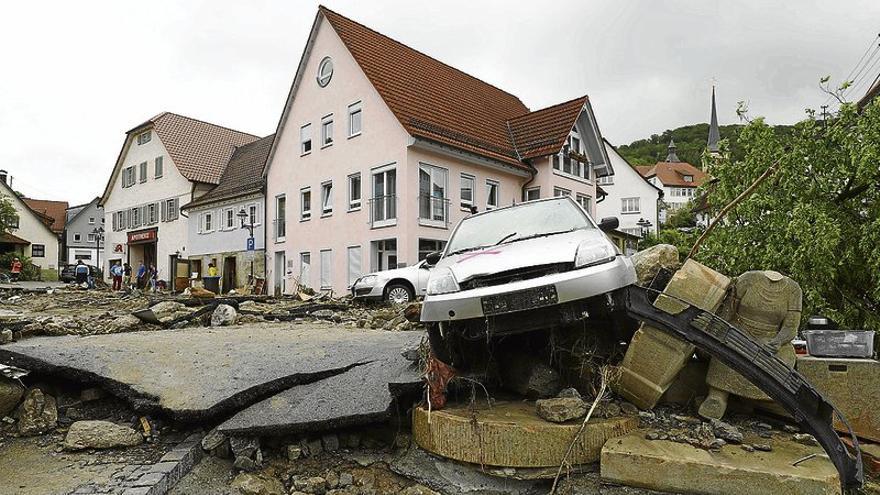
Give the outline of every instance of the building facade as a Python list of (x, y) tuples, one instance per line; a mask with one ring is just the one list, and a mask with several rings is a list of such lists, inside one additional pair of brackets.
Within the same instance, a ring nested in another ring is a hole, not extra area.
[(663, 193), (661, 189), (647, 180), (623, 157), (619, 153), (615, 147), (605, 141), (605, 147), (615, 173), (598, 179), (598, 183), (606, 195), (597, 205), (597, 216), (601, 218), (614, 216), (618, 218), (620, 223), (618, 229), (625, 233), (641, 237), (646, 233), (656, 233), (660, 222), (659, 217), (659, 204)]
[(472, 211), (496, 208), (531, 199), (566, 194), (573, 196), (591, 215), (595, 215), (595, 176), (613, 173), (587, 96), (532, 112), (516, 97), (427, 56), (321, 6), (315, 20), (276, 133), (266, 166), (266, 271), (272, 292), (292, 293), (299, 285), (342, 293), (363, 273), (415, 264), (429, 252), (442, 249), (456, 223)]
[(255, 141), (255, 136), (168, 112), (164, 112), (129, 131), (100, 202), (105, 212), (105, 277), (109, 272), (108, 267), (116, 262), (129, 263), (135, 270), (140, 263), (157, 266), (159, 279), (175, 289), (186, 285), (191, 274), (188, 264), (188, 218), (181, 214), (180, 208), (216, 186), (228, 161), (236, 147)]
[(53, 230), (52, 226), (55, 222), (53, 218), (35, 210), (29, 205), (27, 200), (21, 197), (11, 189), (8, 183), (8, 177), (5, 171), (0, 171), (0, 197), (9, 201), (16, 213), (10, 232), (0, 235), (0, 253), (13, 253), (17, 255), (29, 257), (32, 264), (39, 268), (42, 280), (57, 280), (59, 275), (60, 245), (60, 238), (58, 233)]
[(668, 149), (668, 153), (665, 161), (659, 162), (652, 166), (641, 166), (637, 169), (649, 182), (663, 191), (663, 198), (659, 215), (660, 223), (665, 223), (669, 215), (684, 207), (698, 196), (698, 189), (707, 179), (707, 173), (689, 163), (680, 161), (676, 153), (676, 146), (671, 139)]
[(64, 235), (65, 263), (76, 263), (81, 260), (84, 264), (100, 267), (105, 259), (104, 254), (105, 243), (103, 238), (105, 222), (103, 209), (99, 206), (100, 198), (96, 198), (89, 203), (68, 208), (66, 214), (67, 219)]
[(190, 203), (182, 207), (189, 217), (188, 226), (188, 257), (191, 272), (205, 274), (210, 262), (218, 268), (220, 279), (220, 288), (224, 293), (247, 285), (251, 277), (265, 278), (265, 193), (262, 172), (275, 135), (271, 135), (257, 141), (237, 148), (230, 159), (217, 186)]

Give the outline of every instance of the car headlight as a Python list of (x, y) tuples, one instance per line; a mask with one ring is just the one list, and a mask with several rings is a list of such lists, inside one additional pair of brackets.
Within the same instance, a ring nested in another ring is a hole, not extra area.
[(378, 275), (368, 275), (359, 279), (355, 284), (356, 286), (371, 287), (375, 286), (378, 279)]
[(576, 268), (582, 268), (612, 261), (615, 257), (616, 253), (612, 245), (603, 239), (598, 238), (596, 239), (589, 239), (582, 242), (578, 247), (576, 254), (575, 264)]
[(430, 276), (427, 287), (427, 295), (437, 295), (450, 293), (459, 291), (460, 287), (451, 270), (447, 268), (442, 268), (440, 269), (434, 269)]

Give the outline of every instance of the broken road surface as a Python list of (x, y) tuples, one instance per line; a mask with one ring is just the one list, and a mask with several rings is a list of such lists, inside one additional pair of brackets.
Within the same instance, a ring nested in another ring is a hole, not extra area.
[(401, 348), (419, 344), (422, 332), (396, 332), (344, 329), (325, 324), (314, 323), (287, 326), (261, 325), (173, 330), (79, 337), (38, 337), (0, 347), (0, 363), (17, 366), (36, 372), (61, 376), (84, 383), (101, 385), (132, 404), (135, 409), (144, 412), (162, 412), (182, 421), (196, 421), (221, 414), (230, 413), (296, 385), (307, 384), (376, 362), (399, 357)]

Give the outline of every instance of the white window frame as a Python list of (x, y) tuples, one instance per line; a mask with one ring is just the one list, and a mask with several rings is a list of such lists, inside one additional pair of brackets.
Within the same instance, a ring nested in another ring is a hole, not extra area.
[(141, 221), (140, 216), (141, 210), (139, 206), (135, 208), (129, 208), (129, 227), (132, 228), (141, 227)]
[(73, 238), (74, 242), (81, 242), (81, 233), (77, 232), (75, 234), (74, 232)]
[(307, 155), (311, 153), (313, 149), (313, 142), (311, 134), (311, 123), (308, 123), (301, 126), (300, 131), (300, 150), (301, 156)]
[(135, 166), (131, 166), (127, 167), (122, 170), (122, 187), (127, 188), (133, 186), (135, 182)]
[(237, 217), (236, 216), (236, 210), (232, 207), (222, 208), (221, 214), (222, 230), (230, 231), (235, 230), (236, 226), (235, 222)]
[(96, 222), (95, 217), (89, 217), (88, 222), (90, 225), (94, 225)]
[[(327, 290), (332, 288), (332, 249), (324, 249), (319, 251), (319, 263), (320, 267), (319, 280), (319, 285), (321, 290)], [(325, 279), (325, 266), (327, 275), (326, 280)]]
[[(500, 201), (500, 183), (496, 180), (490, 179), (486, 179), (486, 210), (497, 209)], [(493, 187), (494, 187), (495, 194), (494, 203), (489, 203), (492, 196), (491, 192)]]
[[(360, 172), (352, 174), (350, 174), (347, 179), (348, 189), (348, 212), (355, 211), (362, 209), (363, 191), (363, 180)], [(353, 179), (357, 179), (358, 184), (356, 188), (353, 185)], [(354, 196), (354, 192), (358, 193), (355, 199)]]
[(592, 168), (589, 163), (582, 163), (570, 158), (571, 171), (566, 172), (564, 168), (565, 162), (565, 150), (566, 146), (572, 151), (584, 155), (586, 154), (581, 136), (577, 129), (573, 128), (566, 139), (565, 146), (555, 155), (551, 157), (552, 167), (552, 172), (557, 175), (581, 182), (591, 184)]
[(592, 197), (585, 194), (581, 194), (577, 193), (575, 197), (576, 202), (581, 206), (588, 215), (592, 216)]
[(139, 182), (144, 184), (147, 180), (147, 175), (148, 163), (149, 162), (145, 161), (139, 164), (139, 169), (138, 173), (139, 177)]
[(165, 208), (166, 213), (165, 220), (167, 222), (171, 222), (177, 220), (179, 217), (179, 203), (178, 198), (173, 198), (165, 200), (166, 205)]
[(158, 223), (159, 219), (159, 210), (158, 212), (159, 207), (158, 203), (151, 203), (147, 205), (146, 210), (147, 214), (145, 220), (146, 220), (146, 224), (151, 225)]
[(334, 123), (333, 114), (325, 115), (321, 120), (321, 147), (322, 149), (333, 145), (333, 141)]
[(119, 231), (125, 230), (128, 228), (125, 211), (115, 211), (116, 219), (116, 230)]
[[(397, 184), (396, 163), (373, 168), (371, 171), (370, 178), (370, 193), (374, 203), (377, 198), (375, 194), (375, 179), (377, 175), (383, 175), (383, 196), (394, 196), (393, 202), (394, 206), (394, 217), (389, 217), (386, 207), (384, 220), (375, 220), (371, 217), (372, 228), (378, 228), (392, 226), (397, 224), (397, 206), (396, 202), (397, 190)], [(393, 194), (388, 194), (388, 173), (394, 171), (395, 176), (394, 181), (394, 190)], [(372, 210), (369, 215), (375, 215)]]
[[(459, 187), (460, 207), (462, 210), (470, 212), (475, 203), (474, 198), (476, 186), (476, 178), (472, 174), (462, 173), (460, 175)], [(464, 184), (466, 181), (470, 181), (470, 199), (464, 199), (463, 192), (465, 189)]]
[[(300, 285), (307, 287), (311, 287), (311, 252), (301, 252), (300, 255), (299, 280)], [(308, 265), (308, 271), (303, 269)]]
[(553, 196), (556, 197), (570, 196), (572, 195), (572, 191), (571, 190), (560, 187), (554, 187)]
[[(348, 110), (348, 137), (350, 138), (358, 136), (362, 133), (363, 121), (363, 116), (362, 105), (360, 101), (350, 104)], [(357, 128), (355, 128), (355, 116), (357, 119)]]
[(207, 234), (213, 232), (215, 227), (214, 222), (214, 218), (213, 211), (205, 211), (200, 214), (199, 219), (199, 230), (201, 234)]
[[(300, 221), (307, 221), (311, 219), (312, 206), (313, 200), (311, 196), (311, 191), (310, 187), (300, 188)], [(305, 195), (308, 194), (309, 199), (308, 204), (308, 208), (306, 208)]]
[(142, 145), (147, 143), (151, 141), (151, 131), (146, 131), (137, 135), (137, 145)]
[(154, 178), (157, 179), (163, 177), (164, 171), (164, 156), (159, 156), (154, 159)]
[(96, 238), (94, 233), (88, 233), (87, 236), (87, 242), (92, 243), (94, 243)]
[[(286, 203), (286, 194), (280, 194), (275, 196), (275, 221), (273, 225), (273, 234), (276, 243), (285, 241), (286, 237), (286, 219), (288, 206)], [(284, 212), (283, 216), (279, 216), (279, 205), (282, 200), (284, 203)], [(279, 235), (279, 226), (284, 224), (284, 235)]]
[[(445, 228), (448, 224), (449, 216), (448, 206), (449, 196), (449, 170), (446, 168), (422, 162), (419, 162), (419, 223), (422, 225)], [(422, 213), (421, 204), (423, 193), (421, 190), (421, 174), (424, 173), (428, 175), (429, 187), (428, 195), (429, 199), (428, 208), (428, 216), (423, 218)], [(435, 195), (435, 185), (442, 191), (442, 196)], [(434, 202), (439, 200), (439, 210)]]
[(248, 216), (249, 222), (254, 226), (258, 226), (262, 224), (262, 221), (260, 213), (260, 207), (259, 203), (248, 203), (246, 209)]
[(332, 180), (323, 182), (321, 183), (321, 217), (331, 216), (333, 212), (333, 183)]
[(608, 175), (597, 178), (596, 181), (598, 185), (613, 185), (614, 183), (614, 175)]
[(621, 214), (637, 214), (641, 213), (640, 208), (640, 197), (627, 197), (621, 199)]
[[(535, 186), (537, 187), (530, 187), (526, 189), (525, 188), (524, 194), (523, 201), (531, 201), (535, 200), (540, 199), (540, 186)], [(530, 198), (530, 193), (537, 193), (537, 197), (533, 198)]]

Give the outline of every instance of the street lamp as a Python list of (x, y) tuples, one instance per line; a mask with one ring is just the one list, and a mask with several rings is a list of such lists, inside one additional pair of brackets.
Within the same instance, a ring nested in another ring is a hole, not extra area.
[(96, 262), (97, 268), (102, 275), (101, 277), (103, 280), (103, 269), (100, 258), (101, 246), (103, 239), (104, 231), (103, 227), (100, 226), (93, 229), (92, 233), (94, 236), (97, 244), (96, 247), (96, 256), (97, 260)]
[(641, 228), (641, 239), (645, 239), (650, 231), (649, 229), (653, 226), (652, 222), (644, 218), (640, 218), (636, 225)]
[[(247, 229), (249, 233), (249, 237), (247, 245), (248, 251), (253, 251), (255, 242), (253, 233), (254, 229), (254, 222), (245, 223), (249, 216), (245, 209), (241, 208), (237, 215), (240, 220), (241, 229)], [(249, 283), (254, 283), (254, 266), (253, 253), (251, 253)]]

